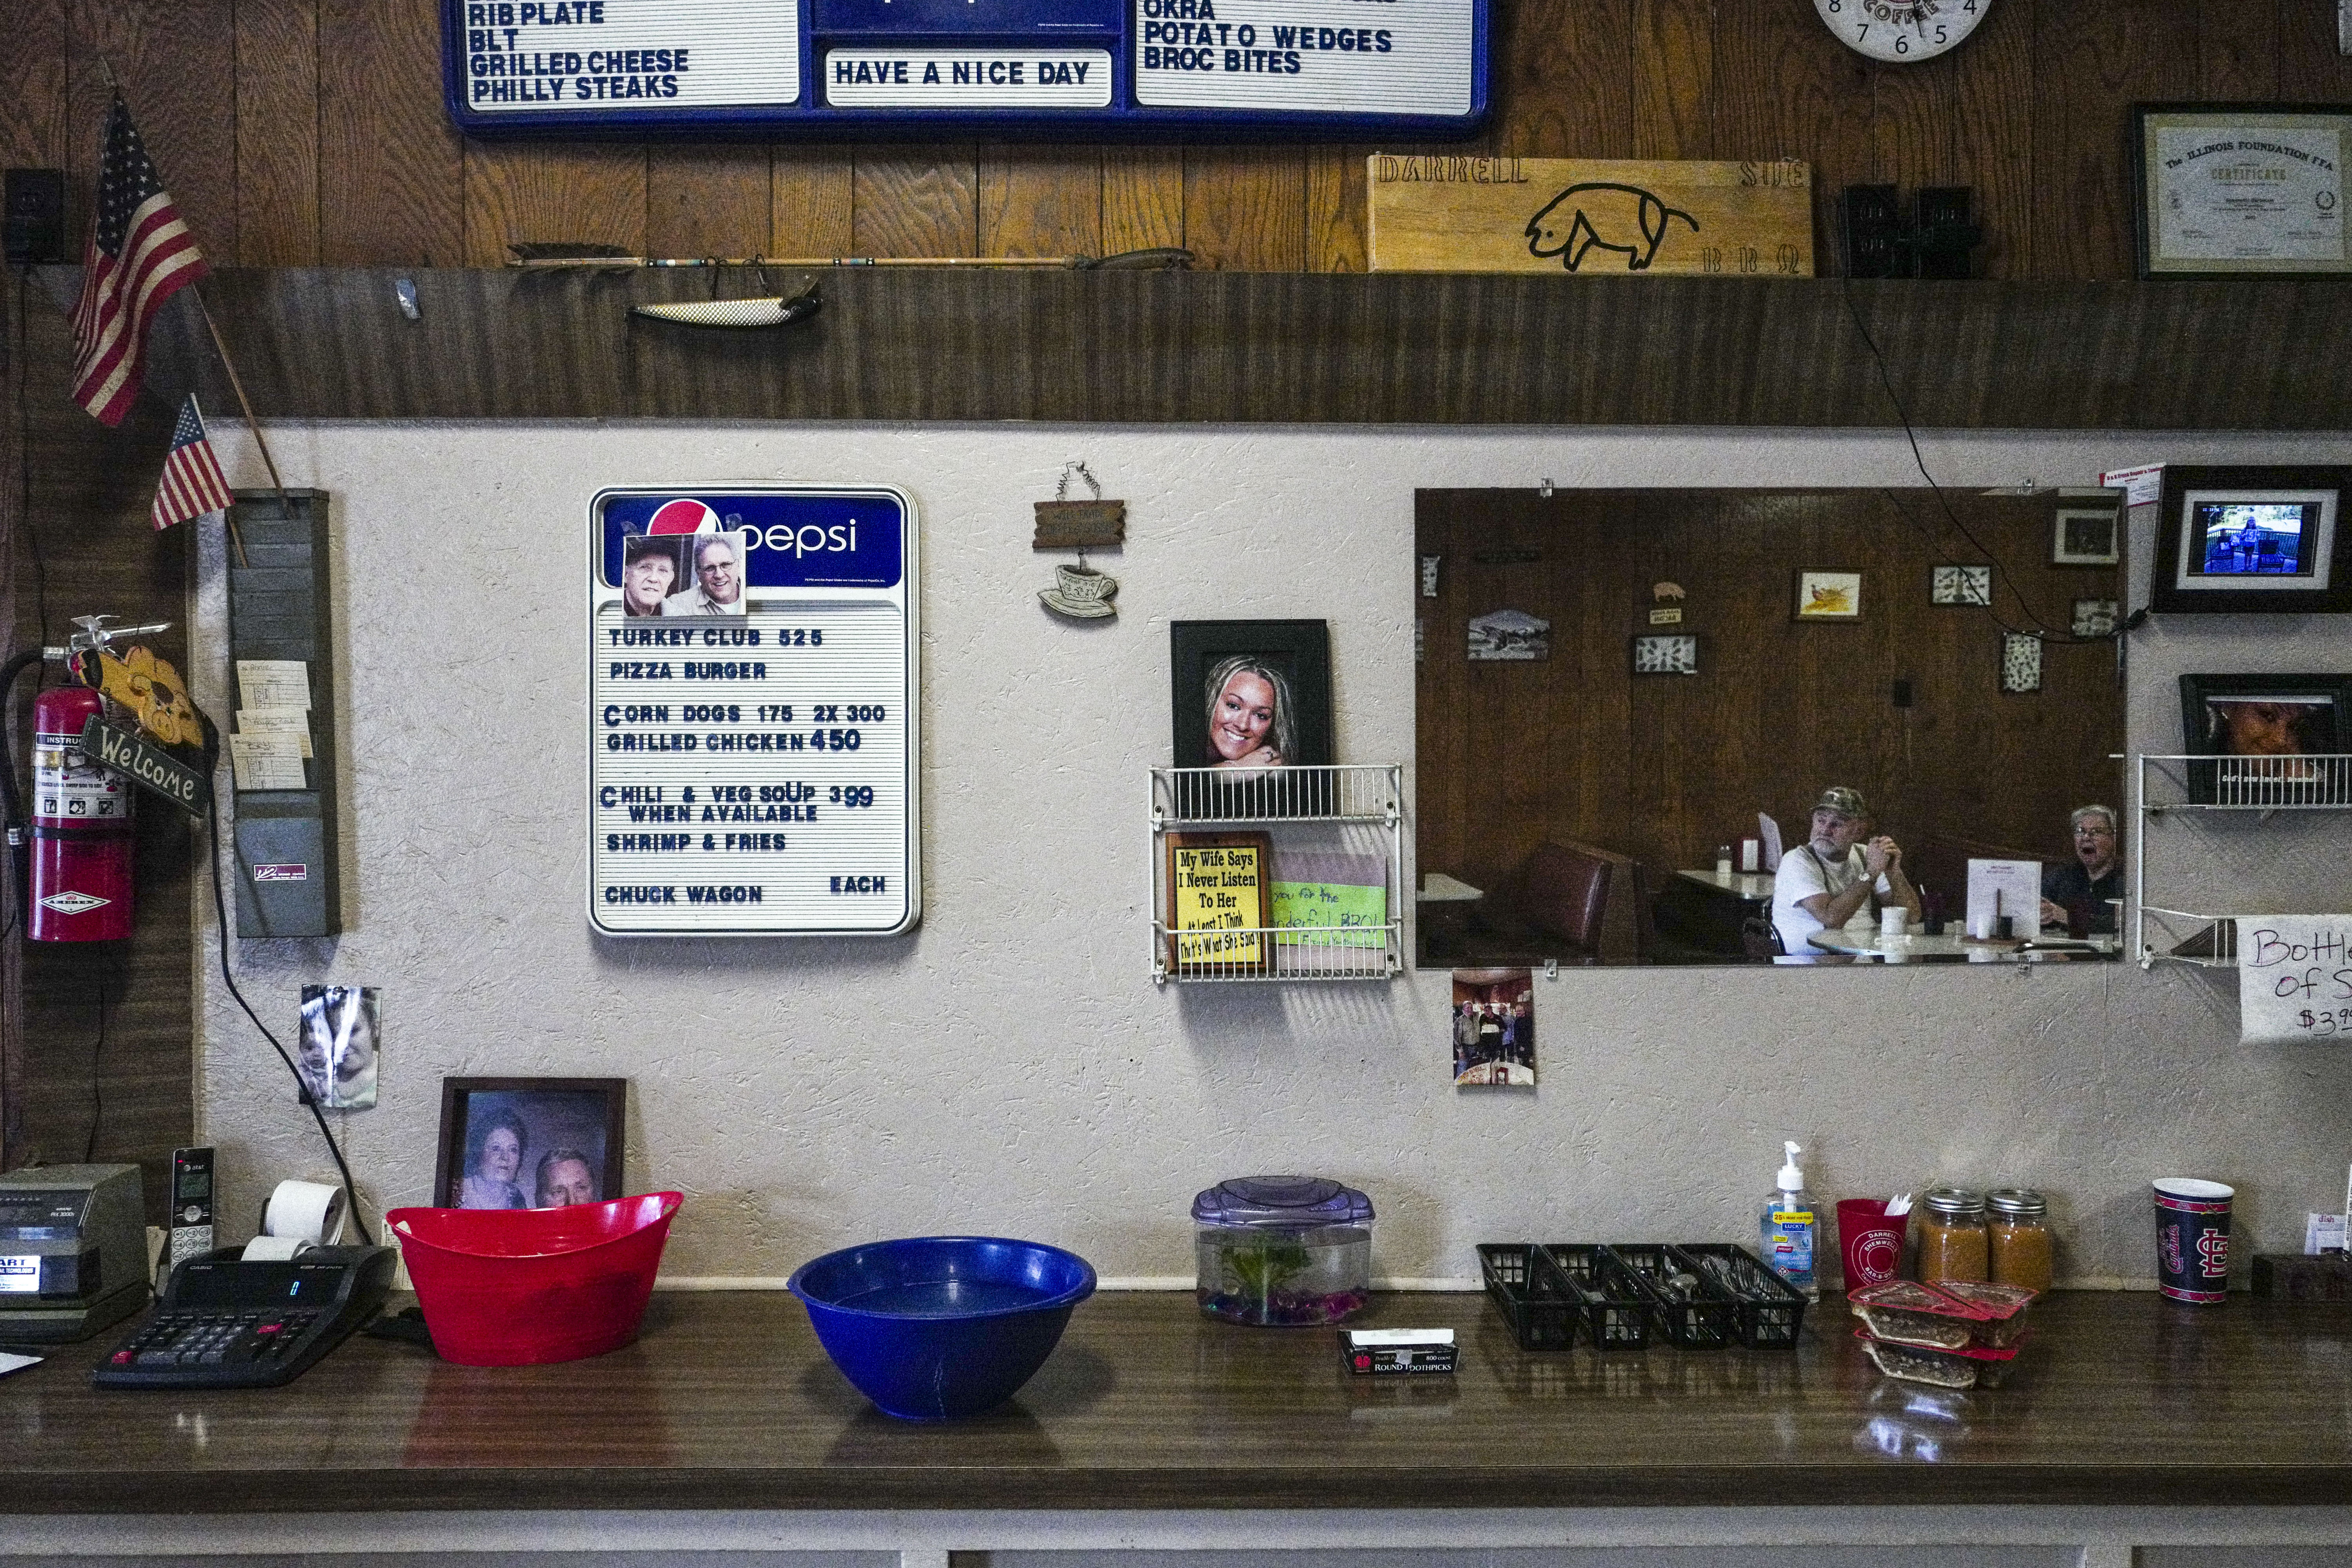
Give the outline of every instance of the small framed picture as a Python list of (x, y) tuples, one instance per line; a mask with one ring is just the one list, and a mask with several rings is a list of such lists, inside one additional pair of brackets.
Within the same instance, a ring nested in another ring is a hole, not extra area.
[(1792, 618), (1801, 621), (1858, 621), (1862, 616), (1862, 573), (1801, 571), (1798, 574)]
[(2337, 574), (2334, 559), (2344, 495), (2352, 485), (2352, 468), (2317, 466), (2168, 468), (2164, 475), (2150, 605), (2158, 612), (2311, 614), (2352, 611), (2352, 573)]
[(1632, 637), (1632, 672), (1637, 676), (1695, 676), (1698, 674), (1698, 637), (1692, 634), (1650, 634)]
[(366, 1109), (376, 1105), (380, 1018), (379, 992), (373, 987), (305, 985), (300, 992), (299, 1067), (304, 1087), (316, 1104), (330, 1109)]
[(469, 1208), (543, 1208), (608, 1200), (623, 1195), (626, 1079), (474, 1078), (444, 1079), (436, 1196), (440, 1206)]
[(1452, 972), (1453, 1012), (1452, 1016), (1453, 1077), (1456, 1087), (1534, 1087), (1538, 1081), (1531, 971), (1525, 968), (1461, 969)]
[(1992, 569), (1990, 565), (1940, 564), (1931, 567), (1931, 603), (1937, 605), (1986, 606), (1991, 604)]
[(2270, 675), (2187, 674), (2180, 677), (2186, 753), (2223, 760), (2190, 765), (2189, 785), (2191, 803), (2260, 805), (2352, 804), (2352, 766), (2341, 759), (2352, 739), (2352, 673)]
[(1181, 978), (1223, 978), (1267, 973), (1273, 963), (1272, 847), (1268, 833), (1254, 832), (1171, 833), (1166, 836), (1166, 908), (1164, 916), (1171, 969)]
[(1328, 632), (1323, 620), (1181, 621), (1171, 624), (1172, 752), (1174, 766), (1222, 768), (1253, 773), (1276, 767), (1329, 765), (1334, 760)]
[(2114, 599), (2081, 598), (2073, 601), (2070, 626), (2071, 635), (2078, 638), (2096, 638), (2115, 636), (2119, 620), (2119, 603)]
[(2110, 566), (2119, 562), (2120, 511), (2113, 507), (2060, 507), (2053, 513), (2052, 564), (2065, 566)]
[(1471, 618), (1467, 626), (1466, 658), (1475, 663), (1548, 660), (1551, 622), (1521, 611), (1506, 608)]
[(2009, 632), (2003, 635), (2000, 689), (2005, 694), (2029, 694), (2041, 691), (2042, 683), (2042, 639), (2037, 634)]

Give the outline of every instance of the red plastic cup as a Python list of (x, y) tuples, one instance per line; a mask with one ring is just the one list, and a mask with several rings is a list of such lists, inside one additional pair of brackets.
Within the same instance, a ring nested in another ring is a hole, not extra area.
[(1887, 1199), (1849, 1199), (1837, 1202), (1836, 1212), (1845, 1289), (1850, 1292), (1868, 1286), (1885, 1283), (1898, 1278), (1907, 1215), (1887, 1216)]

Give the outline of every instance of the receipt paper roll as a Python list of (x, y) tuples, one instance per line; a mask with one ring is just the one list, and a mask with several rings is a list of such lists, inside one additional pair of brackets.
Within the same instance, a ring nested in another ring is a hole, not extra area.
[(294, 1239), (319, 1245), (335, 1245), (341, 1238), (344, 1216), (345, 1194), (340, 1186), (293, 1180), (281, 1182), (268, 1199), (262, 1227), (263, 1236)]

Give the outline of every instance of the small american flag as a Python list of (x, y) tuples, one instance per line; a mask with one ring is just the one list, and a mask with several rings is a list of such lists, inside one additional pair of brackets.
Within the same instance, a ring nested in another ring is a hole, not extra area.
[(148, 330), (155, 314), (174, 292), (206, 274), (209, 269), (148, 156), (124, 101), (117, 95), (110, 111), (100, 171), (96, 222), (85, 257), (85, 277), (72, 321), (76, 350), (74, 400), (109, 427), (119, 425), (136, 397), (142, 380)]
[(208, 439), (194, 395), (187, 395), (179, 416), (151, 514), (153, 527), (158, 531), (185, 520), (228, 508), (234, 500)]

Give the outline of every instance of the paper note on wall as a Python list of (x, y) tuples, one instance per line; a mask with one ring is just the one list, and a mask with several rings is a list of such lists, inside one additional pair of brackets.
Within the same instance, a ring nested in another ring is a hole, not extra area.
[(2238, 919), (2237, 929), (2242, 1041), (2275, 1044), (2352, 1038), (2352, 914), (2252, 916)]
[(1278, 944), (1377, 948), (1385, 946), (1387, 914), (1386, 860), (1379, 856), (1307, 853), (1276, 855), (1273, 889), (1273, 924), (1286, 931), (1276, 939)]

